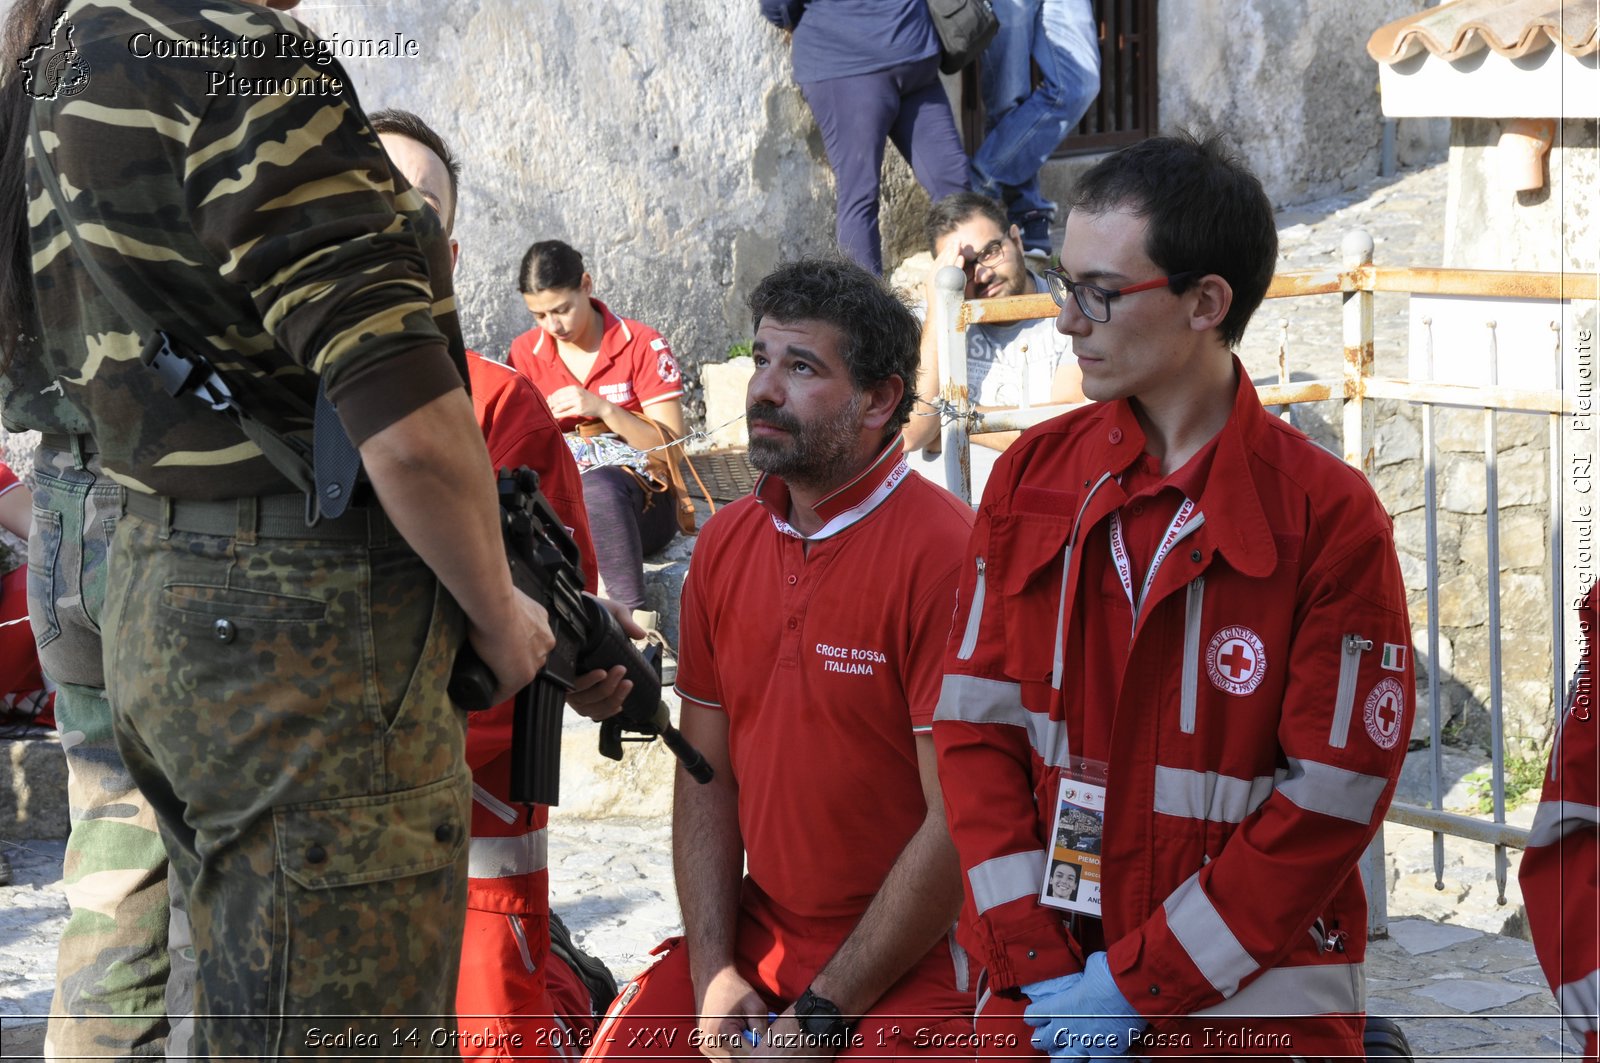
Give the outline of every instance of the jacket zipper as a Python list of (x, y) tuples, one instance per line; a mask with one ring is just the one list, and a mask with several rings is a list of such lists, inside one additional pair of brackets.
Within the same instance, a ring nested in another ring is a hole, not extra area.
[(1183, 734), (1194, 734), (1196, 727), (1196, 712), (1199, 680), (1198, 673), (1199, 642), (1203, 607), (1205, 576), (1199, 576), (1189, 583), (1187, 591), (1181, 696), (1180, 728)]
[(976, 649), (986, 594), (986, 560), (979, 555), (976, 559), (976, 582), (963, 639), (957, 654), (958, 660), (970, 660)]
[(1334, 748), (1344, 748), (1347, 744), (1354, 704), (1356, 682), (1363, 653), (1371, 651), (1374, 643), (1358, 634), (1345, 634), (1342, 639), (1342, 649), (1335, 705), (1335, 713), (1329, 737), (1329, 745)]

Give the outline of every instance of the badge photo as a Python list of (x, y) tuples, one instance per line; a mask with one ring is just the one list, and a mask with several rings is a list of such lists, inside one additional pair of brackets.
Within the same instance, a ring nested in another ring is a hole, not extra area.
[[(1104, 832), (1105, 785), (1080, 777), (1064, 776), (1060, 781), (1048, 855), (1037, 901), (1044, 906), (1078, 912), (1097, 917), (1101, 915), (1101, 894), (1102, 878), (1101, 851)], [(1104, 779), (1103, 767), (1096, 762), (1082, 762), (1086, 772), (1092, 767), (1098, 778)]]

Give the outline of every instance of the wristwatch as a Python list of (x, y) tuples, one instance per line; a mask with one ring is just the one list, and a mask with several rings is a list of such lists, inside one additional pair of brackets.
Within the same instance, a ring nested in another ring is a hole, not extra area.
[(820, 1044), (831, 1046), (838, 1050), (848, 1047), (850, 1035), (853, 1031), (853, 1024), (847, 1023), (836, 1004), (807, 988), (794, 1005), (794, 1014), (802, 1034)]

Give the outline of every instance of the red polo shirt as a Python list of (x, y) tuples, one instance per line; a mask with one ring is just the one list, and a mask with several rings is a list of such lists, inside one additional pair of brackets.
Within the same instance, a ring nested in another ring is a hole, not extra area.
[[(1123, 473), (1119, 481), (1127, 497), (1108, 528), (1096, 530), (1084, 544), (1086, 571), (1098, 568), (1105, 622), (1085, 628), (1090, 659), (1105, 661), (1105, 667), (1094, 670), (1106, 684), (1104, 704), (1112, 704), (1123, 679), (1133, 628), (1133, 605), (1152, 576), (1152, 563), (1184, 548), (1183, 539), (1196, 530), (1187, 526), (1195, 517), (1192, 506), (1186, 511), (1184, 502), (1201, 498), (1216, 449), (1215, 437), (1179, 469), (1163, 478), (1159, 459), (1142, 452)], [(1172, 542), (1164, 552), (1161, 544), (1170, 538)]]
[(706, 524), (699, 537), (683, 595), (678, 692), (683, 698), (728, 714), (731, 765), (739, 788), (739, 817), (750, 879), (778, 905), (801, 917), (859, 916), (877, 893), (889, 869), (926, 814), (913, 735), (927, 732), (939, 697), (943, 643), (949, 632), (958, 568), (972, 520), (972, 511), (947, 492), (908, 471), (898, 436), (865, 471), (816, 506), (826, 525), (808, 539), (788, 525), (789, 493), (783, 481), (764, 475), (754, 493), (724, 508)]
[[(590, 302), (604, 318), (600, 351), (586, 380), (579, 381), (560, 358), (556, 340), (537, 326), (513, 340), (508, 360), (511, 367), (528, 378), (545, 397), (564, 387), (578, 385), (624, 409), (637, 413), (652, 405), (681, 397), (683, 391), (680, 369), (666, 340), (655, 330), (639, 322), (615, 316), (599, 299)], [(582, 421), (578, 418), (564, 418), (560, 422), (561, 431), (573, 431)]]

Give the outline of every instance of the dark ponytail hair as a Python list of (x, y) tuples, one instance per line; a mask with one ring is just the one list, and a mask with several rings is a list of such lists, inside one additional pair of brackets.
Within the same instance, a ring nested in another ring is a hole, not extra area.
[(20, 65), (31, 56), (36, 45), (49, 38), (49, 23), (65, 0), (14, 0), (0, 35), (0, 371), (7, 369), (24, 338), (36, 330), (26, 187), (26, 145), (32, 99), (26, 91), (28, 78)]
[(558, 240), (548, 240), (534, 243), (523, 257), (518, 276), (519, 290), (523, 295), (549, 289), (576, 289), (581, 286), (585, 268), (582, 255), (568, 244)]

